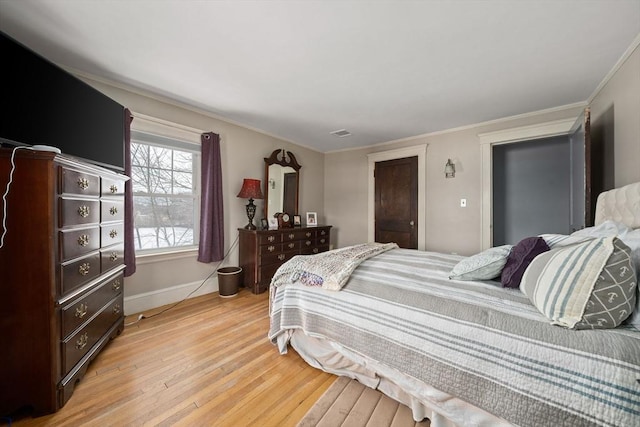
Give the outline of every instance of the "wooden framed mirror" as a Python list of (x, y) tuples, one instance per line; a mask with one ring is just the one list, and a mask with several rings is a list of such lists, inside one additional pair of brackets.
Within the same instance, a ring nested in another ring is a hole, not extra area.
[(278, 149), (273, 151), (269, 157), (265, 158), (264, 195), (265, 199), (264, 208), (264, 214), (265, 218), (269, 218), (280, 212), (285, 212), (291, 215), (298, 215), (299, 187), (299, 178), (301, 166), (297, 161), (293, 153), (282, 149)]

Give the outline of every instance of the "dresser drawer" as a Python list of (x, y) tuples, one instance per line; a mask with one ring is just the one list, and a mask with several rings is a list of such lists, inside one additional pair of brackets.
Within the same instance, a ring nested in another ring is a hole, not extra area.
[(263, 256), (259, 258), (259, 265), (280, 264), (284, 263), (290, 259), (294, 256), (300, 253), (297, 251), (293, 251), (291, 252), (283, 252), (276, 254), (272, 254)]
[(328, 234), (325, 236), (319, 236), (316, 240), (316, 245), (319, 246), (323, 246), (327, 245), (327, 247), (330, 243), (330, 239), (328, 235)]
[(92, 228), (59, 230), (60, 261), (66, 261), (80, 256), (99, 249), (100, 247), (100, 230), (97, 226)]
[(101, 183), (101, 192), (102, 196), (124, 196), (125, 182), (122, 180), (117, 180), (102, 178)]
[(282, 244), (283, 250), (284, 251), (298, 250), (300, 247), (301, 242), (299, 241), (290, 241)]
[(119, 295), (105, 306), (101, 308), (87, 324), (68, 337), (62, 342), (63, 368), (63, 375), (69, 372), (80, 360), (100, 339), (122, 315), (122, 295)]
[(259, 254), (262, 255), (278, 254), (278, 253), (282, 252), (282, 244), (268, 244), (259, 247)]
[(313, 231), (307, 230), (296, 230), (292, 229), (290, 230), (284, 231), (282, 234), (283, 238), (283, 242), (286, 242), (299, 240), (306, 239), (308, 233), (313, 233)]
[(101, 246), (104, 247), (123, 242), (124, 240), (124, 225), (121, 223), (114, 224), (104, 225), (100, 227), (101, 231)]
[(75, 261), (61, 264), (61, 276), (60, 280), (61, 284), (61, 294), (63, 295), (74, 289), (75, 289), (100, 275), (100, 252), (96, 252)]
[(321, 228), (317, 230), (316, 231), (316, 236), (319, 237), (326, 237), (328, 238), (330, 234), (330, 230), (327, 228)]
[(60, 167), (60, 185), (59, 194), (71, 194), (89, 196), (99, 196), (100, 192), (100, 179), (98, 176), (88, 173), (78, 171), (64, 167)]
[(322, 246), (310, 246), (305, 248), (300, 252), (304, 255), (316, 254), (318, 253), (325, 252), (329, 250), (329, 245), (326, 245)]
[(92, 317), (110, 301), (122, 292), (123, 272), (120, 272), (117, 276), (108, 278), (101, 283), (97, 284), (95, 288), (90, 291), (66, 306), (62, 308), (62, 337), (66, 337), (85, 322)]
[(101, 222), (124, 221), (124, 201), (119, 201), (103, 200), (101, 203)]
[(262, 234), (258, 235), (258, 244), (261, 245), (271, 244), (275, 243), (279, 243), (282, 241), (281, 234), (277, 234), (273, 233), (275, 234)]
[(62, 227), (80, 225), (99, 223), (100, 219), (100, 202), (97, 200), (93, 200), (70, 198), (62, 197), (59, 201), (60, 210), (59, 211), (59, 226)]
[(108, 271), (116, 267), (124, 264), (124, 244), (119, 244), (100, 250), (101, 258), (101, 267), (103, 273)]

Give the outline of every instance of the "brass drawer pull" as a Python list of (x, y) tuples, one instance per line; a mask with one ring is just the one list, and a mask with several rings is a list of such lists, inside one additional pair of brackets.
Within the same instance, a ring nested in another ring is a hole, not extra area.
[(114, 314), (116, 315), (120, 314), (121, 310), (120, 306), (119, 304), (115, 304), (112, 311), (113, 313)]
[(292, 233), (288, 235), (288, 238), (291, 240), (293, 240), (295, 237), (296, 236)]
[(312, 242), (308, 240), (304, 243), (308, 246), (309, 246), (313, 243)]
[(311, 237), (311, 234), (313, 233), (309, 232), (306, 232), (306, 237)]
[(283, 254), (279, 254), (278, 257), (278, 259), (282, 261), (283, 260), (287, 257)]
[(88, 311), (88, 307), (87, 304), (83, 303), (82, 303), (76, 308), (75, 313), (75, 317), (81, 319), (86, 315)]
[(83, 205), (78, 208), (78, 213), (81, 217), (85, 218), (89, 216), (90, 210), (88, 206), (84, 205)]
[(322, 238), (321, 240), (320, 238), (320, 243), (324, 244), (326, 241), (326, 239)]
[(118, 258), (118, 254), (116, 252), (112, 252), (110, 256), (110, 260), (113, 262), (115, 262)]
[(114, 206), (115, 207), (111, 207), (109, 211), (112, 216), (116, 215), (118, 213), (118, 209)]
[(78, 271), (80, 275), (85, 276), (88, 274), (91, 266), (89, 263), (83, 263), (78, 267)]
[(77, 238), (78, 245), (79, 245), (83, 247), (87, 246), (89, 242), (89, 236), (85, 234), (82, 235)]
[(319, 233), (323, 236), (327, 233), (325, 232), (327, 231), (323, 230)]
[(113, 291), (119, 291), (121, 287), (121, 283), (119, 279), (117, 279), (113, 282), (112, 287)]
[(269, 242), (273, 242), (275, 240), (275, 236), (269, 236), (268, 239)]
[(314, 254), (317, 254), (319, 250), (318, 248), (314, 248), (313, 251)]
[(269, 246), (267, 247), (269, 248), (267, 248), (269, 252), (273, 252), (275, 250), (275, 246), (271, 245)]
[(288, 246), (291, 250), (292, 249), (295, 247), (295, 243), (289, 243)]
[(110, 192), (113, 193), (117, 193), (118, 189), (119, 188), (115, 185), (111, 185), (110, 188)]
[(88, 179), (84, 178), (79, 178), (77, 182), (78, 187), (83, 190), (85, 190), (89, 187), (89, 183)]
[(109, 232), (109, 236), (112, 238), (115, 238), (118, 234), (117, 230), (114, 229)]
[(87, 346), (88, 340), (88, 334), (86, 331), (84, 334), (80, 336), (80, 338), (76, 341), (75, 345), (76, 349), (80, 350)]

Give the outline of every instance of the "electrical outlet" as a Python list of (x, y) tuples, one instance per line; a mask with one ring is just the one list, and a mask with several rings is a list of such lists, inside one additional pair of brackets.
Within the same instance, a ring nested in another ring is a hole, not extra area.
[(460, 199), (460, 207), (464, 207), (463, 208), (467, 206), (467, 199), (463, 198), (464, 199)]

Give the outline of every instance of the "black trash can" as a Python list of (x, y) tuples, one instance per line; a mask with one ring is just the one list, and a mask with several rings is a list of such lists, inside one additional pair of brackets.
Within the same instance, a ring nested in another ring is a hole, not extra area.
[(219, 296), (225, 298), (232, 297), (237, 295), (241, 279), (242, 267), (224, 267), (217, 270), (219, 289)]

